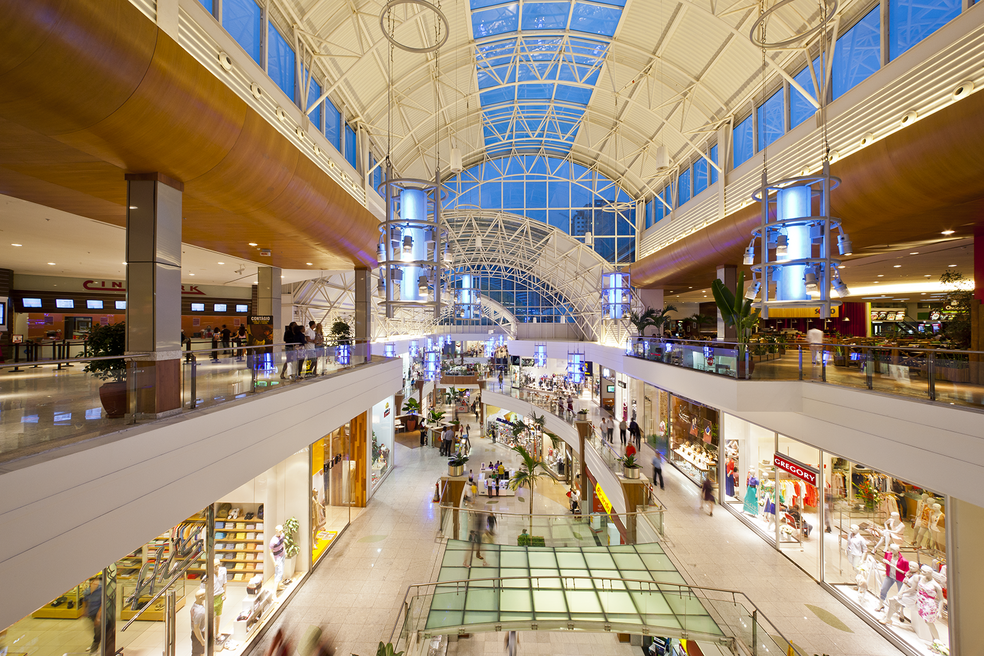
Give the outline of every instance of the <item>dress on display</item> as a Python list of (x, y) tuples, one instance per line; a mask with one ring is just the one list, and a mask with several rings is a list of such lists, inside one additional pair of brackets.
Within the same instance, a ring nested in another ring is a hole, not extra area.
[(936, 595), (936, 589), (932, 582), (928, 584), (920, 582), (918, 589), (918, 599), (917, 608), (920, 618), (926, 622), (931, 624), (937, 620), (939, 616), (939, 604)]
[(743, 509), (744, 512), (754, 516), (758, 516), (758, 504), (757, 491), (759, 482), (757, 478), (750, 476), (746, 483), (746, 490)]
[(735, 496), (735, 479), (734, 481), (735, 466), (734, 461), (729, 459), (726, 466), (726, 475), (725, 479), (726, 485), (726, 495), (731, 497)]

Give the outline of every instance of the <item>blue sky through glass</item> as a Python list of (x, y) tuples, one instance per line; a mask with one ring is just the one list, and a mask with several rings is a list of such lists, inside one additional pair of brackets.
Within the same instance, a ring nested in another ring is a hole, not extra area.
[(476, 41), (498, 36), (505, 37), (484, 42), (476, 46), (477, 71), (486, 148), (492, 153), (504, 153), (514, 149), (527, 151), (544, 149), (562, 153), (568, 152), (576, 136), (608, 50), (608, 42), (597, 38), (547, 34), (551, 32), (577, 32), (609, 38), (615, 34), (622, 11), (623, 0), (606, 0), (592, 4), (567, 0), (523, 0), (516, 2), (489, 0), (470, 0), (473, 34)]

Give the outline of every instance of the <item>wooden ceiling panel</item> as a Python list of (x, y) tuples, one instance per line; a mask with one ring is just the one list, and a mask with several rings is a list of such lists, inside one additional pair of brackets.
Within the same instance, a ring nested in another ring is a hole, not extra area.
[[(893, 244), (940, 239), (942, 230), (984, 222), (984, 120), (984, 92), (977, 92), (831, 165), (832, 174), (842, 179), (841, 185), (831, 193), (832, 214), (841, 219), (852, 240), (857, 257), (867, 248), (885, 248)], [(644, 288), (662, 288), (684, 286), (704, 286), (714, 278), (714, 266), (723, 262), (739, 264), (758, 219), (758, 205), (751, 205), (631, 265), (632, 284)]]
[(87, 128), (107, 118), (129, 98), (142, 80), (153, 58), (158, 34), (158, 28), (125, 0), (0, 0), (0, 32), (3, 36), (0, 51), (0, 115), (47, 135), (63, 134)]

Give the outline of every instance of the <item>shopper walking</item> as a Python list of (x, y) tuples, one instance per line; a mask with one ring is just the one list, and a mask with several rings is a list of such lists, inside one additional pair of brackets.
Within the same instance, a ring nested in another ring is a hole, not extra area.
[(713, 513), (714, 500), (713, 491), (713, 486), (709, 476), (705, 476), (703, 480), (701, 488), (702, 490), (702, 507), (706, 506), (708, 510), (708, 514), (712, 517)]
[(627, 430), (628, 426), (627, 423), (624, 419), (619, 422), (620, 440), (622, 445), (625, 446), (627, 442)]
[(101, 625), (102, 589), (101, 580), (101, 576), (90, 582), (90, 590), (84, 599), (86, 616), (93, 624), (93, 641), (89, 648), (89, 652), (94, 653), (98, 651), (100, 646), (102, 633)]
[(470, 433), (470, 425), (466, 424), (464, 430), (462, 440), (462, 447), (467, 450), (465, 451), (466, 455), (471, 452)]
[(636, 449), (641, 449), (641, 430), (637, 422), (633, 418), (629, 424), (629, 430), (630, 438), (634, 440), (636, 444)]
[(240, 324), (237, 330), (237, 333), (235, 341), (235, 345), (237, 348), (238, 361), (243, 362), (244, 352), (241, 348), (247, 344), (247, 333), (245, 324)]
[(224, 349), (224, 354), (229, 356), (229, 350), (231, 346), (231, 338), (232, 334), (230, 329), (224, 323), (220, 332), (222, 348)]
[(660, 490), (664, 489), (664, 482), (662, 470), (662, 455), (657, 452), (652, 461), (653, 469), (653, 475), (652, 479), (654, 487), (658, 479)]

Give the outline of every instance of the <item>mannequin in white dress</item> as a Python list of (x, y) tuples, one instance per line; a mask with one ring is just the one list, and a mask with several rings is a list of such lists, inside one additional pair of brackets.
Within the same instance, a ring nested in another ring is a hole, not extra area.
[(850, 564), (854, 570), (860, 563), (862, 558), (867, 551), (867, 542), (860, 533), (859, 525), (852, 524), (850, 533), (847, 539), (846, 547)]
[(906, 619), (903, 613), (904, 609), (910, 609), (910, 616), (914, 614), (912, 610), (915, 606), (917, 598), (917, 583), (920, 578), (917, 573), (917, 570), (912, 569), (906, 577), (902, 585), (902, 590), (896, 595), (888, 600), (888, 607), (884, 616), (879, 621), (883, 624), (891, 625), (894, 617), (898, 614), (902, 619)]
[(913, 522), (914, 532), (912, 542), (918, 547), (922, 541), (923, 535), (928, 529), (932, 502), (928, 494), (924, 493), (917, 503), (917, 507)]
[(914, 579), (916, 583), (917, 596), (916, 603), (916, 612), (912, 618), (913, 626), (918, 637), (926, 642), (931, 643), (939, 637), (935, 624), (941, 614), (943, 599), (942, 587), (936, 582), (932, 568), (924, 564), (919, 573), (918, 579)]
[(933, 504), (929, 522), (929, 545), (935, 549), (939, 550), (943, 550), (944, 544), (944, 514), (939, 503)]

